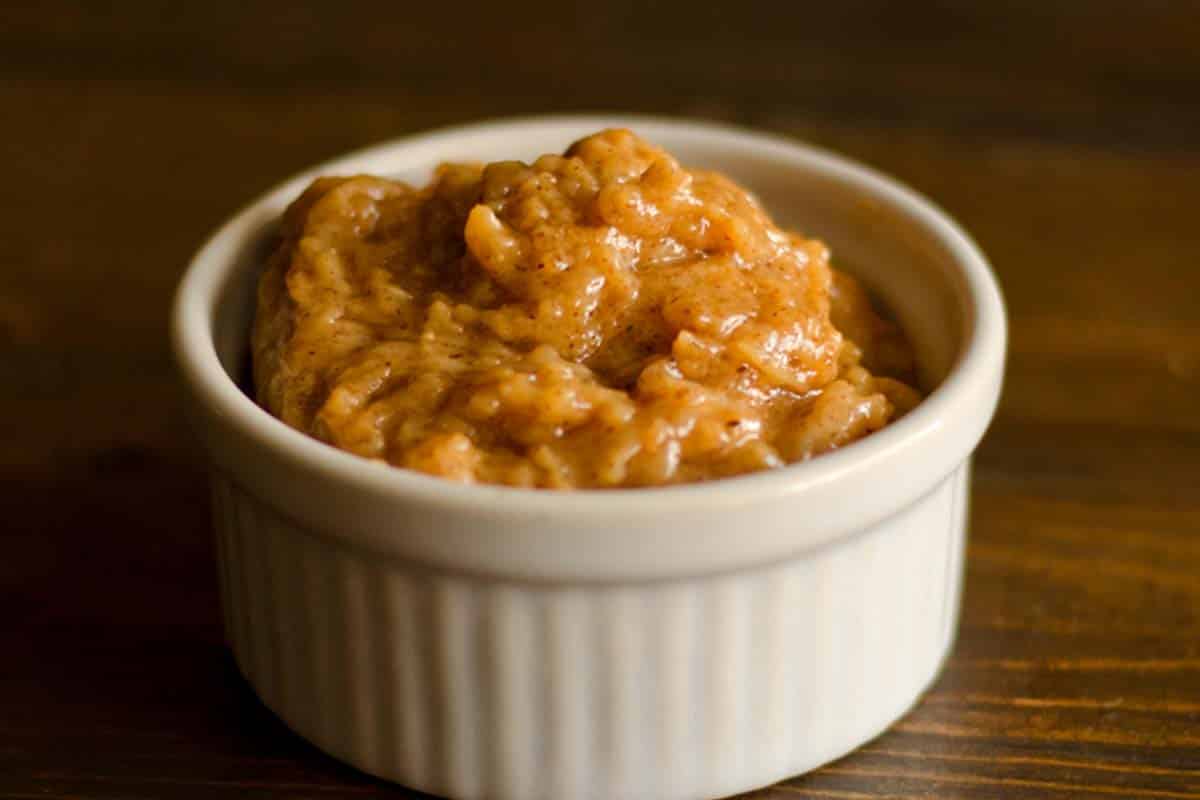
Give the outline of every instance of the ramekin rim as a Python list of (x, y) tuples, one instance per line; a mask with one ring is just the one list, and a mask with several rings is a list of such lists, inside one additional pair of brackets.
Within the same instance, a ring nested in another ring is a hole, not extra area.
[[(702, 505), (713, 509), (795, 494), (842, 479), (866, 465), (921, 445), (953, 415), (979, 410), (962, 407), (972, 385), (989, 380), (1002, 366), (1008, 329), (1000, 289), (985, 256), (964, 230), (932, 201), (893, 178), (839, 154), (791, 138), (724, 123), (628, 113), (599, 113), (510, 117), (433, 129), (368, 146), (302, 171), (260, 195), (220, 226), (196, 252), (178, 285), (171, 313), (171, 337), (176, 360), (193, 395), (242, 435), (334, 480), (350, 481), (371, 492), (410, 497), (430, 504), (472, 508), (490, 513), (514, 512), (538, 516), (644, 514)], [(481, 484), (462, 484), (373, 461), (340, 450), (285, 425), (251, 399), (223, 369), (216, 352), (211, 312), (230, 265), (216, 250), (231, 248), (260, 230), (262, 211), (282, 193), (318, 174), (371, 156), (472, 135), (514, 136), (531, 129), (557, 126), (636, 127), (653, 139), (657, 130), (673, 137), (693, 136), (748, 147), (842, 180), (897, 209), (929, 231), (951, 254), (972, 305), (966, 309), (971, 324), (948, 375), (915, 409), (878, 432), (819, 458), (753, 473), (704, 482), (645, 488), (552, 490)]]

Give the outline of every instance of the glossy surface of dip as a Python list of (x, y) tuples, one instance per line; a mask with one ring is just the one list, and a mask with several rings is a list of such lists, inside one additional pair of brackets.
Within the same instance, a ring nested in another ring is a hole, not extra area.
[(899, 329), (879, 317), (854, 279), (831, 269), (824, 244), (778, 229), (753, 197), (721, 175), (682, 168), (671, 156), (627, 131), (613, 129), (582, 139), (561, 156), (549, 155), (527, 164), (443, 165), (426, 189), (371, 176), (317, 179), (285, 212), (280, 241), (261, 280), (252, 346), (258, 401), (286, 423), (346, 451), (454, 480), (549, 488), (649, 486), (711, 479), (784, 465), (841, 447), (886, 425), (921, 399), (908, 384), (913, 356)]

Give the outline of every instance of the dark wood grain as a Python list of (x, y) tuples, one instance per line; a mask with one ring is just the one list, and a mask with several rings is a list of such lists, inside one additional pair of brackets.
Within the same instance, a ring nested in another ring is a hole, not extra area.
[(341, 766), (293, 736), (252, 697), (222, 646), (202, 462), (182, 418), (164, 330), (169, 297), (191, 251), (217, 222), (259, 191), (301, 167), (353, 147), (435, 125), (516, 112), (613, 108), (714, 117), (801, 137), (845, 152), (899, 176), (944, 205), (971, 230), (994, 261), (1010, 308), (1012, 343), (1005, 398), (977, 457), (966, 594), (959, 642), (945, 673), (918, 708), (882, 737), (824, 770), (751, 795), (760, 798), (1200, 798), (1200, 164), (1200, 3), (1061, 0), (1032, 3), (635, 3), (457, 6), (350, 1), (324, 5), (128, 2), (115, 7), (54, 1), (0, 9), (0, 140), (6, 171), (0, 186), (0, 516), (5, 554), (0, 560), (0, 798), (412, 797)]

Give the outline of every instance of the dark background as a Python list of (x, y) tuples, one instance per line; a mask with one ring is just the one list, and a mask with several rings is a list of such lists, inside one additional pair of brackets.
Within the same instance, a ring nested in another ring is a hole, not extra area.
[(1008, 300), (1013, 337), (1006, 390), (995, 425), (978, 452), (965, 605), (959, 644), (945, 674), (919, 708), (873, 744), (822, 771), (756, 794), (763, 798), (1058, 798), (1090, 796), (1200, 798), (1200, 4), (1181, 0), (912, 3), (881, 0), (472, 4), (442, 2), (230, 3), (66, 3), (0, 4), (0, 546), (0, 798), (81, 798), (406, 796), (328, 760), (284, 730), (242, 684), (221, 642), (202, 459), (184, 424), (166, 336), (168, 299), (192, 251), (221, 219), (285, 176), (342, 151), (428, 127), (498, 115), (569, 110), (630, 110), (713, 118), (792, 135), (837, 149), (900, 177), (942, 204), (974, 234), (993, 261)]

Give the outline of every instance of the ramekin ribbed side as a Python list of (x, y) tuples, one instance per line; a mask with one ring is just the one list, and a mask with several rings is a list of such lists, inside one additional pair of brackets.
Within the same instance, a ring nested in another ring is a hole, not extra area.
[(214, 508), (226, 627), (239, 667), (267, 705), (301, 736), (365, 771), (424, 791), (465, 799), (700, 798), (740, 792), (800, 773), (840, 756), (876, 735), (911, 706), (936, 675), (953, 639), (960, 592), (968, 476), (965, 463), (931, 492), (869, 530), (773, 565), (677, 580), (563, 585), (430, 570), (354, 548), (327, 532), (308, 531), (219, 472), (213, 476)]

